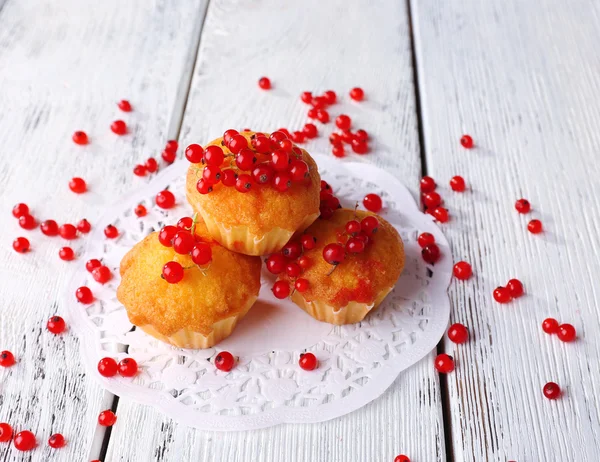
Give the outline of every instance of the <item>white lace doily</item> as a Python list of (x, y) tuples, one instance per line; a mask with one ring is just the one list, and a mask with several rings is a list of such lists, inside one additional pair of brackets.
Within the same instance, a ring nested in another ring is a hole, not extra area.
[[(115, 297), (119, 281), (118, 267), (122, 256), (136, 243), (149, 233), (192, 213), (184, 192), (186, 161), (180, 161), (162, 172), (150, 184), (113, 206), (93, 231), (82, 263), (91, 258), (101, 259), (113, 271), (113, 279), (103, 286), (95, 282), (83, 265), (69, 285), (66, 298), (70, 323), (79, 336), (83, 360), (90, 373), (109, 391), (156, 407), (177, 421), (205, 430), (235, 430), (256, 429), (286, 422), (319, 422), (349, 413), (377, 398), (400, 373), (430, 352), (442, 337), (449, 319), (449, 301), (446, 290), (450, 280), (452, 264), (448, 243), (429, 215), (421, 213), (409, 191), (398, 181), (383, 170), (368, 164), (339, 162), (330, 157), (315, 156), (322, 178), (329, 182), (344, 206), (351, 207), (368, 193), (375, 192), (381, 195), (385, 206), (382, 215), (398, 229), (405, 243), (406, 266), (399, 282), (380, 307), (358, 324), (336, 327), (315, 320), (291, 302), (274, 299), (266, 273), (259, 300), (229, 338), (212, 349), (184, 350), (163, 343), (133, 328), (123, 307)], [(97, 371), (97, 363), (104, 356), (135, 358), (140, 366), (140, 373), (134, 378), (103, 378)], [(443, 255), (433, 268), (423, 262), (416, 238), (423, 231), (433, 233)], [(226, 349), (239, 358), (239, 362), (230, 373), (219, 372), (210, 360), (218, 351)], [(163, 211), (154, 204), (155, 194), (167, 187), (176, 195), (177, 207)], [(319, 359), (319, 368), (308, 373), (298, 366), (298, 355), (308, 349)], [(76, 301), (74, 292), (81, 285), (90, 286), (97, 300), (85, 307)], [(116, 240), (106, 239), (102, 230), (112, 222), (121, 233)], [(138, 219), (132, 210), (141, 202), (148, 210), (147, 216)]]

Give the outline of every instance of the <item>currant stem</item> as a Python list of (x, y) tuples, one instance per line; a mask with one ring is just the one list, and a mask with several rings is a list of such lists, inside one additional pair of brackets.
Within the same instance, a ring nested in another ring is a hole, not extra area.
[(329, 273), (327, 273), (327, 276), (330, 276), (335, 270), (338, 266), (337, 264), (335, 265), (333, 265), (333, 267)]

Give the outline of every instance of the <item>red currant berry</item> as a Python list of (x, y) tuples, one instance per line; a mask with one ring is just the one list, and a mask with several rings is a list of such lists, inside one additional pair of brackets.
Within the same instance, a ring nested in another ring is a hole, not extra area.
[(369, 151), (368, 146), (366, 142), (363, 142), (356, 139), (352, 139), (351, 143), (351, 147), (353, 152), (359, 154), (365, 154)]
[(14, 355), (10, 352), (11, 351), (5, 350), (1, 352), (0, 353), (0, 366), (3, 367), (10, 367), (15, 364), (15, 360)]
[(237, 173), (232, 169), (225, 169), (221, 171), (221, 182), (224, 186), (231, 187), (235, 186), (235, 183), (237, 179)]
[(30, 250), (30, 243), (28, 239), (24, 237), (19, 237), (14, 240), (12, 245), (14, 250), (19, 253), (25, 253)]
[(252, 170), (252, 177), (254, 181), (258, 184), (266, 184), (270, 182), (274, 174), (273, 170), (271, 167), (272, 164), (266, 163), (261, 163)]
[(77, 238), (77, 229), (74, 225), (70, 224), (64, 224), (59, 227), (59, 233), (61, 237), (65, 239), (70, 240)]
[(298, 278), (300, 279), (297, 279), (294, 285), (295, 289), (296, 290), (301, 293), (305, 292), (309, 288), (310, 284), (309, 281), (303, 278)]
[(89, 140), (87, 135), (85, 132), (81, 131), (77, 131), (72, 135), (72, 139), (76, 144), (80, 145), (84, 145), (88, 144)]
[(361, 230), (361, 224), (356, 220), (352, 220), (348, 222), (347, 222), (345, 226), (345, 229), (347, 233), (352, 235), (360, 232)]
[(168, 225), (163, 227), (159, 233), (158, 239), (163, 246), (167, 247), (171, 247), (173, 244), (173, 239), (175, 235), (179, 230), (176, 226)]
[(433, 191), (428, 193), (423, 194), (422, 199), (424, 205), (428, 208), (434, 208), (440, 206), (440, 205), (442, 201), (441, 197), (437, 192)]
[(193, 219), (190, 217), (182, 217), (182, 218), (178, 220), (177, 225), (176, 225), (178, 229), (190, 231), (192, 226), (193, 226)]
[(284, 192), (288, 190), (292, 185), (292, 181), (291, 177), (288, 173), (284, 172), (279, 172), (274, 175), (272, 182), (273, 186), (276, 190), (280, 192)]
[(12, 439), (13, 431), (11, 426), (7, 423), (0, 423), (0, 443), (7, 442), (8, 442)]
[(28, 215), (29, 213), (29, 208), (26, 204), (22, 203), (18, 203), (20, 204), (15, 205), (12, 210), (12, 213), (15, 218), (19, 218), (24, 215)]
[(43, 222), (42, 222), (40, 226), (41, 230), (44, 235), (51, 236), (56, 236), (58, 233), (58, 224), (53, 220), (47, 220)]
[(358, 129), (354, 134), (354, 139), (360, 142), (365, 143), (368, 141), (369, 137), (368, 133), (363, 129)]
[(166, 163), (170, 164), (174, 162), (176, 158), (176, 152), (174, 151), (165, 150), (161, 153), (161, 157)]
[(472, 274), (472, 268), (470, 264), (464, 261), (460, 261), (454, 265), (453, 272), (455, 277), (460, 280), (466, 280), (470, 278)]
[(296, 159), (291, 162), (290, 166), (289, 171), (292, 181), (297, 183), (302, 181), (310, 177), (308, 164), (302, 160)]
[(465, 343), (468, 339), (469, 334), (467, 329), (464, 325), (459, 323), (454, 323), (456, 324), (451, 325), (448, 331), (448, 338), (453, 342), (459, 344)]
[(323, 219), (329, 219), (333, 216), (334, 210), (330, 207), (326, 205), (322, 204), (320, 207), (320, 218)]
[(443, 207), (437, 207), (432, 210), (432, 214), (437, 221), (441, 223), (446, 223), (449, 219), (449, 214), (447, 209)]
[(13, 443), (16, 449), (20, 451), (28, 451), (33, 449), (36, 445), (36, 439), (34, 434), (31, 431), (25, 430), (16, 434), (14, 438)]
[(117, 420), (117, 416), (110, 410), (104, 410), (99, 414), (98, 421), (99, 425), (107, 427), (111, 426), (115, 424)]
[(410, 460), (406, 455), (402, 454), (399, 455), (394, 458), (394, 462), (410, 462)]
[(54, 334), (59, 334), (63, 332), (66, 328), (66, 324), (63, 318), (59, 316), (52, 316), (47, 322), (47, 330)]
[(437, 244), (433, 243), (429, 244), (422, 248), (421, 254), (424, 261), (429, 264), (433, 265), (439, 260), (440, 256), (440, 250)]
[(169, 283), (174, 284), (179, 282), (183, 279), (184, 275), (184, 270), (180, 263), (174, 261), (170, 261), (163, 266), (162, 275), (163, 279), (164, 279)]
[(110, 224), (105, 227), (104, 232), (105, 236), (110, 239), (114, 239), (119, 236), (119, 232), (118, 230), (114, 225)]
[(461, 192), (465, 191), (466, 187), (464, 179), (460, 176), (454, 176), (450, 181), (450, 185), (452, 190), (457, 192)]
[(329, 137), (329, 141), (333, 146), (337, 146), (341, 145), (343, 141), (341, 137), (338, 133), (332, 133)]
[(66, 442), (64, 436), (61, 434), (57, 433), (52, 435), (51, 435), (48, 441), (48, 445), (53, 448), (56, 449), (60, 448), (64, 446)]
[(286, 257), (284, 257), (281, 253), (277, 253), (269, 256), (266, 260), (266, 266), (268, 271), (273, 274), (280, 274), (285, 270), (287, 263)]
[(225, 372), (229, 372), (233, 367), (235, 363), (235, 359), (231, 353), (227, 351), (222, 351), (215, 356), (214, 364), (217, 369)]
[(211, 166), (206, 166), (203, 170), (203, 178), (208, 184), (213, 185), (217, 184), (221, 179), (222, 174), (219, 167)]
[(174, 236), (172, 241), (173, 243), (173, 249), (178, 253), (184, 255), (191, 253), (194, 247), (195, 243), (195, 239), (189, 231), (185, 230), (179, 230)]
[(132, 108), (130, 102), (127, 100), (122, 100), (117, 103), (117, 104), (120, 110), (121, 110), (124, 112), (131, 112)]
[(571, 342), (575, 340), (577, 335), (574, 327), (570, 324), (561, 324), (558, 329), (557, 335), (560, 340), (564, 342)]
[(327, 97), (324, 95), (320, 96), (317, 96), (313, 97), (313, 99), (311, 103), (314, 107), (318, 109), (322, 109), (329, 105)]
[[(198, 144), (190, 144), (185, 150), (185, 156), (187, 160), (191, 163), (195, 164), (200, 163), (203, 161), (205, 153), (204, 149)], [(207, 149), (207, 153), (209, 149), (212, 152), (220, 152), (222, 159), (223, 157), (223, 152), (221, 148), (217, 146), (209, 146)], [(211, 148), (215, 148), (214, 149), (210, 149)]]
[(541, 221), (537, 219), (532, 219), (528, 224), (528, 229), (530, 233), (536, 234), (541, 233), (543, 229), (542, 223)]
[(307, 91), (301, 93), (301, 99), (304, 103), (309, 104), (312, 102), (312, 93)]
[(306, 136), (304, 132), (302, 131), (294, 131), (291, 136), (292, 141), (299, 144), (305, 142)]
[(559, 385), (553, 382), (549, 382), (544, 385), (543, 389), (543, 393), (546, 398), (552, 400), (554, 400), (560, 397), (561, 393), (561, 389), (560, 389)]
[(356, 101), (362, 101), (364, 97), (364, 92), (361, 87), (356, 87), (350, 90), (350, 98)]
[(147, 170), (145, 166), (146, 165), (138, 164), (134, 167), (133, 171), (134, 175), (141, 177), (145, 176)]
[(341, 138), (344, 143), (351, 144), (354, 139), (354, 137), (353, 133), (349, 130), (343, 130), (342, 133)]
[(224, 144), (227, 146), (231, 140), (234, 136), (239, 134), (239, 132), (237, 130), (233, 129), (229, 129), (225, 131), (223, 137)]
[(357, 237), (353, 237), (349, 239), (348, 240), (345, 247), (347, 252), (356, 254), (357, 253), (361, 253), (365, 250), (366, 244), (363, 240)]
[(329, 122), (330, 118), (329, 114), (326, 110), (322, 109), (318, 109), (316, 112), (316, 117), (321, 123), (325, 124)]
[(518, 212), (519, 213), (524, 214), (528, 213), (531, 209), (531, 206), (528, 200), (524, 199), (518, 199), (515, 204), (515, 208)]
[(291, 260), (295, 260), (301, 256), (302, 250), (302, 244), (297, 241), (292, 242), (288, 242), (282, 249), (281, 254), (286, 258)]
[(309, 109), (307, 113), (308, 118), (313, 119), (317, 119), (317, 115), (318, 111), (315, 107), (313, 107)]
[(72, 248), (65, 246), (66, 247), (62, 247), (59, 251), (59, 258), (64, 261), (70, 261), (74, 259), (75, 258), (75, 254)]
[(135, 207), (134, 211), (135, 215), (140, 218), (146, 216), (147, 214), (147, 210), (145, 206), (141, 204), (139, 204)]
[(361, 220), (361, 231), (365, 233), (367, 236), (371, 236), (377, 232), (379, 225), (379, 221), (373, 216), (368, 216)]
[(419, 235), (417, 240), (418, 244), (421, 248), (423, 248), (428, 245), (435, 243), (435, 238), (431, 233), (425, 232)]
[(146, 161), (144, 165), (146, 169), (149, 173), (153, 173), (157, 171), (158, 169), (158, 163), (155, 158), (149, 157)]
[(545, 333), (549, 334), (553, 334), (558, 332), (559, 328), (559, 324), (557, 320), (553, 318), (546, 318), (542, 323), (542, 328)]
[(271, 84), (270, 80), (266, 77), (263, 77), (259, 79), (258, 84), (260, 88), (264, 90), (268, 90), (271, 88)]
[(363, 204), (367, 210), (375, 213), (379, 212), (382, 208), (382, 200), (380, 196), (376, 194), (371, 193), (366, 195), (363, 200)]
[(100, 260), (96, 259), (91, 259), (86, 262), (86, 270), (91, 273), (95, 268), (102, 266), (102, 264)]
[(98, 363), (97, 368), (98, 372), (104, 377), (112, 377), (116, 375), (118, 371), (118, 367), (117, 363), (112, 357), (106, 357), (101, 359)]
[(332, 153), (334, 157), (341, 158), (345, 156), (345, 150), (343, 145), (334, 145), (332, 148)]
[(178, 148), (178, 144), (177, 140), (169, 140), (166, 142), (165, 149), (167, 151), (172, 152), (176, 152)]
[(163, 209), (167, 209), (172, 208), (175, 204), (175, 197), (171, 191), (167, 190), (163, 190), (157, 194), (155, 199), (156, 205)]
[(289, 139), (283, 139), (285, 140), (281, 140), (278, 144), (279, 149), (284, 152), (291, 154), (293, 150), (294, 146), (292, 141)]
[(26, 214), (19, 217), (19, 226), (24, 229), (29, 230), (33, 229), (37, 226), (37, 222), (33, 216), (29, 214)]
[(318, 361), (315, 355), (314, 354), (309, 352), (310, 353), (305, 353), (300, 355), (299, 361), (299, 365), (303, 370), (310, 371), (314, 370), (318, 365)]
[(284, 299), (288, 297), (290, 293), (290, 288), (288, 282), (284, 281), (276, 281), (272, 287), (272, 291), (275, 297), (279, 299)]
[(513, 299), (512, 298), (510, 291), (508, 288), (499, 286), (493, 292), (493, 298), (499, 303), (504, 304), (509, 302)]
[(453, 371), (455, 366), (454, 365), (454, 361), (452, 357), (446, 354), (442, 353), (437, 356), (435, 360), (435, 367), (438, 372), (443, 373), (448, 373)]
[[(208, 147), (204, 153), (204, 159), (207, 165), (216, 167), (220, 167), (224, 161), (225, 157), (223, 150), (218, 146), (212, 146)], [(190, 145), (187, 149), (190, 149), (192, 146), (197, 147), (201, 150), (203, 149), (197, 145)], [(199, 156), (193, 156), (194, 159)], [(187, 150), (186, 151), (186, 158), (187, 156)], [(187, 159), (191, 162), (190, 158)], [(199, 159), (202, 159), (201, 155)]]
[(92, 275), (95, 281), (101, 284), (105, 284), (106, 283), (112, 279), (112, 274), (110, 270), (107, 266), (102, 265), (92, 270)]
[(301, 268), (305, 270), (306, 269), (307, 269), (311, 266), (311, 262), (310, 258), (304, 255), (300, 257), (299, 257), (297, 261)]
[(316, 245), (317, 240), (314, 236), (307, 234), (305, 234), (301, 236), (300, 241), (302, 246), (304, 250), (309, 250), (313, 249)]
[(94, 299), (93, 295), (91, 291), (88, 287), (84, 286), (80, 287), (76, 290), (76, 297), (79, 302), (84, 304), (88, 304), (92, 303)]
[(468, 135), (463, 135), (460, 140), (460, 142), (463, 147), (467, 149), (471, 149), (474, 145), (472, 137)]
[(241, 193), (245, 193), (249, 191), (252, 187), (252, 178), (250, 175), (246, 174), (241, 174), (243, 175), (239, 175), (236, 181), (235, 187), (237, 191)]
[(286, 274), (291, 278), (297, 278), (302, 272), (302, 268), (296, 263), (294, 262), (290, 262), (286, 267)]
[(202, 178), (197, 182), (196, 187), (197, 191), (201, 194), (207, 194), (213, 191), (212, 185)]
[(337, 99), (337, 96), (335, 92), (331, 90), (328, 90), (324, 92), (323, 97), (325, 98), (325, 102), (329, 105), (335, 104)]
[(512, 279), (508, 281), (507, 286), (513, 298), (517, 298), (523, 295), (524, 291), (522, 283), (517, 279)]
[(118, 373), (123, 377), (132, 377), (136, 375), (138, 371), (138, 365), (136, 361), (132, 358), (125, 358), (118, 363)]
[(235, 159), (236, 165), (239, 169), (247, 171), (252, 169), (257, 160), (254, 154), (254, 152), (249, 149), (242, 149), (238, 154)]
[(243, 149), (248, 148), (248, 142), (246, 138), (242, 135), (238, 134), (239, 135), (234, 135), (229, 142), (227, 146), (232, 153), (237, 154)]
[(197, 265), (203, 266), (207, 264), (212, 261), (212, 249), (209, 244), (204, 242), (199, 242), (201, 243), (196, 243), (191, 252), (192, 261)]
[(127, 126), (125, 122), (121, 120), (117, 120), (112, 123), (110, 127), (112, 132), (118, 135), (123, 135), (127, 133)]
[(432, 177), (426, 176), (420, 180), (420, 191), (423, 193), (429, 193), (434, 191), (436, 187), (436, 185), (435, 181)]
[(77, 223), (77, 228), (79, 232), (86, 234), (90, 232), (91, 228), (91, 224), (84, 218)]
[[(259, 153), (265, 154), (271, 151), (271, 144), (270, 139), (263, 135), (256, 135), (251, 141), (253, 148)], [(252, 151), (248, 149), (249, 153), (249, 158), (253, 157)]]
[(311, 123), (306, 123), (308, 124), (305, 124), (302, 130), (307, 139), (312, 139), (318, 136), (318, 130), (316, 126), (315, 125)]
[(324, 247), (323, 252), (323, 257), (326, 262), (332, 265), (337, 265), (343, 262), (345, 258), (345, 250), (343, 246), (339, 244), (332, 243)]
[(351, 125), (351, 119), (348, 115), (342, 114), (336, 118), (335, 123), (338, 128), (342, 130), (349, 130)]

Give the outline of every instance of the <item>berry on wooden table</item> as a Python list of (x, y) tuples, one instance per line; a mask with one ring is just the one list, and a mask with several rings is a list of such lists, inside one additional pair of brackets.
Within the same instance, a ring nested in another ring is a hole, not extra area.
[(467, 134), (466, 134), (461, 137), (460, 142), (463, 147), (467, 149), (469, 149), (473, 148), (474, 144), (473, 140), (471, 136)]
[(25, 253), (29, 251), (30, 249), (30, 243), (28, 239), (24, 237), (17, 237), (13, 242), (12, 246), (15, 251), (19, 253)]
[(493, 297), (496, 301), (497, 302), (503, 304), (510, 302), (512, 300), (512, 296), (510, 290), (506, 287), (502, 287), (500, 286), (493, 290)]
[(394, 458), (394, 462), (410, 462), (410, 460), (406, 455), (402, 454), (399, 455)]
[(177, 140), (169, 140), (166, 142), (165, 149), (167, 151), (172, 152), (176, 152), (178, 148), (178, 144)]
[(21, 216), (29, 214), (29, 208), (26, 204), (22, 203), (18, 203), (14, 207), (13, 206), (12, 213), (15, 218), (20, 218)]
[(107, 427), (115, 424), (117, 420), (117, 416), (110, 410), (104, 410), (99, 414), (98, 421), (99, 425)]
[(464, 261), (460, 261), (455, 264), (453, 268), (453, 273), (456, 278), (460, 280), (466, 280), (470, 278), (472, 274), (472, 268), (469, 263)]
[(440, 256), (440, 250), (437, 244), (433, 243), (429, 244), (422, 248), (421, 254), (424, 261), (429, 264), (435, 264), (439, 260)]
[(510, 293), (513, 298), (517, 298), (523, 295), (524, 293), (524, 289), (522, 283), (517, 279), (510, 279), (507, 284), (507, 288), (509, 289)]
[(301, 93), (301, 101), (307, 104), (310, 104), (312, 100), (312, 93), (308, 91), (306, 91)]
[(94, 298), (94, 297), (91, 291), (88, 287), (84, 286), (80, 287), (76, 290), (76, 297), (79, 302), (85, 304), (89, 304), (93, 302)]
[(110, 224), (105, 227), (104, 232), (106, 238), (110, 239), (114, 239), (118, 237), (119, 233), (118, 229), (114, 226), (114, 225)]
[(516, 201), (515, 205), (515, 209), (516, 209), (518, 213), (524, 214), (528, 213), (531, 209), (531, 206), (528, 200), (524, 199), (520, 199)]
[(172, 208), (175, 204), (175, 196), (171, 191), (167, 190), (163, 190), (157, 194), (155, 199), (157, 206), (163, 209), (167, 209)]
[(316, 126), (317, 125), (315, 125), (311, 123), (306, 123), (303, 128), (303, 132), (306, 137), (310, 139), (316, 138), (318, 134), (318, 130)]
[(284, 299), (288, 297), (290, 293), (290, 288), (288, 282), (281, 280), (283, 281), (276, 281), (272, 287), (272, 291), (275, 297), (279, 299)]
[(63, 332), (66, 328), (66, 324), (63, 318), (59, 316), (52, 316), (47, 322), (47, 330), (54, 334), (59, 334)]
[(318, 365), (318, 361), (315, 355), (314, 354), (309, 352), (310, 353), (304, 353), (300, 355), (299, 361), (299, 365), (303, 370), (310, 371), (314, 370)]
[(5, 350), (0, 352), (0, 366), (3, 367), (10, 367), (15, 364), (15, 360), (14, 356), (11, 351)]
[(98, 363), (97, 368), (98, 372), (104, 377), (112, 377), (116, 375), (118, 371), (118, 365), (114, 358), (106, 357), (101, 359)]
[(528, 230), (533, 234), (537, 234), (542, 232), (543, 228), (542, 223), (541, 221), (537, 219), (532, 219), (528, 224)]
[(36, 439), (34, 434), (31, 431), (25, 430), (16, 434), (14, 438), (13, 443), (16, 449), (20, 451), (28, 451), (33, 449), (36, 445)]
[(127, 100), (122, 100), (117, 103), (117, 104), (120, 110), (124, 112), (131, 112), (132, 108), (132, 107), (129, 101)]
[(19, 226), (24, 229), (29, 230), (30, 230), (34, 229), (37, 225), (37, 223), (35, 219), (32, 215), (28, 214), (24, 214), (19, 217)]
[(345, 156), (345, 150), (344, 146), (340, 144), (341, 145), (334, 145), (332, 148), (332, 153), (334, 157), (341, 158)]
[(559, 324), (557, 320), (553, 318), (546, 318), (542, 323), (542, 328), (545, 333), (550, 334), (554, 334), (558, 332), (559, 328)]
[(448, 373), (453, 371), (455, 366), (454, 361), (452, 357), (444, 353), (437, 355), (436, 359), (434, 364), (437, 371), (441, 373)]
[(316, 117), (321, 123), (326, 124), (329, 122), (330, 118), (329, 114), (326, 110), (322, 109), (318, 109), (316, 112)]
[(431, 212), (431, 213), (436, 220), (441, 223), (446, 223), (449, 219), (449, 214), (447, 209), (443, 207), (435, 207)]
[(145, 176), (147, 171), (147, 170), (145, 166), (146, 165), (138, 164), (134, 167), (133, 171), (134, 175), (141, 177)]
[(48, 445), (53, 448), (56, 449), (60, 448), (64, 446), (66, 442), (64, 436), (61, 434), (57, 433), (52, 435), (51, 435), (48, 441)]
[(342, 114), (336, 118), (335, 123), (338, 128), (342, 130), (349, 130), (351, 126), (351, 119), (348, 115)]
[(337, 100), (337, 96), (335, 92), (332, 90), (328, 90), (324, 92), (323, 96), (325, 99), (327, 104), (330, 105), (335, 104)]
[(435, 190), (436, 186), (435, 180), (432, 177), (426, 176), (420, 180), (420, 191), (423, 193), (427, 193), (431, 192)]
[(0, 423), (0, 443), (7, 442), (8, 442), (12, 439), (13, 431), (11, 426), (7, 423), (2, 422), (4, 423)]
[(364, 98), (364, 93), (363, 89), (359, 87), (356, 87), (351, 89), (349, 94), (351, 98), (352, 99), (356, 101), (362, 101)]
[(161, 158), (167, 163), (170, 164), (174, 162), (176, 158), (176, 151), (170, 151), (165, 149), (161, 154)]
[(258, 82), (259, 87), (264, 90), (267, 90), (271, 88), (271, 83), (269, 78), (265, 77), (261, 77)]
[(459, 323), (454, 323), (456, 324), (451, 325), (448, 331), (448, 338), (453, 342), (459, 344), (465, 343), (468, 339), (469, 334), (467, 329), (464, 325)]
[(59, 258), (64, 261), (70, 261), (74, 259), (75, 258), (75, 254), (72, 248), (67, 246), (63, 247), (59, 250)]
[(42, 222), (40, 226), (40, 228), (43, 234), (47, 236), (54, 236), (58, 235), (59, 231), (58, 223), (54, 220), (47, 220), (43, 222)]
[(132, 358), (125, 358), (118, 363), (118, 373), (123, 377), (132, 377), (136, 375), (138, 371), (138, 366), (136, 361)]
[(557, 334), (559, 339), (564, 342), (571, 342), (575, 340), (577, 335), (576, 330), (571, 324), (561, 324), (558, 329)]
[(77, 238), (77, 229), (74, 225), (70, 224), (64, 224), (59, 227), (59, 233), (62, 238), (70, 240)]
[(91, 228), (91, 224), (84, 218), (77, 223), (77, 228), (79, 232), (86, 234), (90, 232)]
[(112, 123), (110, 127), (112, 132), (118, 135), (123, 135), (127, 133), (127, 126), (125, 122), (121, 120), (117, 120)]
[(214, 360), (215, 367), (219, 370), (226, 372), (229, 372), (233, 367), (235, 363), (235, 358), (230, 352), (226, 351), (222, 351), (217, 354)]
[(374, 193), (370, 193), (365, 196), (363, 200), (363, 204), (367, 210), (375, 213), (379, 212), (382, 208), (382, 200), (380, 196)]
[(84, 145), (88, 144), (89, 140), (87, 135), (85, 132), (81, 131), (76, 131), (72, 136), (72, 141), (79, 145)]
[(552, 400), (559, 398), (561, 394), (561, 390), (559, 385), (553, 382), (549, 382), (544, 385), (543, 389), (543, 393), (546, 398)]
[(450, 181), (450, 185), (452, 190), (458, 192), (464, 192), (466, 188), (465, 180), (460, 176), (454, 176)]
[(75, 177), (70, 180), (69, 185), (70, 190), (75, 193), (79, 194), (83, 193), (87, 191), (87, 186), (85, 180), (79, 177)]
[(162, 274), (163, 279), (169, 283), (174, 284), (179, 282), (183, 279), (184, 275), (184, 270), (180, 263), (173, 261), (171, 261), (166, 263), (163, 267)]
[(158, 169), (158, 163), (155, 158), (151, 157), (146, 160), (146, 161), (144, 165), (146, 169), (149, 173), (153, 173), (157, 171)]
[(427, 245), (434, 244), (435, 242), (435, 238), (431, 233), (425, 232), (419, 235), (417, 239), (418, 245), (422, 248), (426, 247)]

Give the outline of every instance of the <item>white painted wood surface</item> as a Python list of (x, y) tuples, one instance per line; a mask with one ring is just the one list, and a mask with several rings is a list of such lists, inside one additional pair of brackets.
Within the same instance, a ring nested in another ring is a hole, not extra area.
[[(30, 232), (22, 230), (9, 213), (16, 202), (27, 202), (38, 219), (54, 218), (62, 224), (86, 217), (92, 222), (125, 192), (142, 183), (131, 172), (134, 164), (152, 155), (160, 155), (174, 111), (183, 106), (177, 100), (181, 86), (186, 84), (186, 69), (189, 65), (188, 51), (194, 46), (196, 25), (201, 24), (206, 3), (202, 1), (154, 1), (140, 0), (66, 1), (0, 0), (0, 208), (2, 215), (0, 236), (0, 349), (10, 349), (16, 356), (19, 364), (0, 371), (0, 421), (9, 421), (17, 430), (30, 429), (37, 435), (40, 447), (31, 453), (20, 453), (12, 445), (0, 444), (0, 461), (85, 461), (98, 456), (103, 434), (96, 424), (97, 415), (113, 401), (84, 371), (79, 358), (79, 346), (73, 332), (56, 337), (45, 330), (46, 319), (61, 312), (65, 284), (77, 262), (63, 262), (58, 257), (58, 249), (67, 243), (62, 239), (43, 236), (39, 229)], [(72, 176), (81, 176), (87, 180), (90, 192), (78, 197), (67, 188)], [(28, 236), (33, 252), (21, 256), (12, 250), (11, 243), (19, 235)], [(69, 442), (61, 451), (50, 450), (46, 442), (52, 432), (62, 432)], [(119, 117), (130, 124), (130, 134), (119, 138), (109, 130), (110, 123)], [(86, 130), (92, 142), (85, 148), (71, 142), (71, 134), (78, 129)], [(123, 98), (130, 100), (136, 110), (128, 115), (119, 111), (115, 103)], [(85, 238), (71, 242), (78, 252), (84, 247)]]
[[(182, 146), (192, 142), (206, 143), (231, 127), (271, 131), (282, 126), (292, 130), (301, 129), (306, 121), (307, 106), (299, 100), (300, 92), (335, 90), (343, 103), (330, 107), (331, 122), (324, 126), (317, 123), (321, 136), (306, 147), (311, 151), (329, 153), (328, 135), (333, 129), (333, 119), (341, 113), (350, 114), (357, 127), (363, 127), (373, 135), (373, 154), (363, 157), (350, 155), (350, 159), (376, 163), (390, 170), (416, 192), (421, 168), (419, 154), (407, 11), (403, 3), (357, 4), (352, 7), (341, 0), (326, 3), (315, 0), (294, 3), (272, 0), (263, 2), (215, 1), (210, 3), (201, 39), (198, 58), (182, 128)], [(341, 418), (317, 425), (285, 425), (259, 431), (234, 433), (202, 432), (174, 423), (153, 409), (121, 399), (118, 408), (120, 424), (113, 429), (106, 460), (215, 461), (391, 461), (402, 451), (417, 461), (446, 460), (439, 387), (431, 356), (401, 375), (382, 397), (364, 408)], [(359, 104), (349, 102), (348, 91), (358, 84), (366, 90), (367, 100)], [(272, 91), (260, 91), (256, 82), (264, 74), (272, 80)]]
[[(466, 283), (452, 284), (453, 320), (464, 322), (475, 336), (468, 344), (458, 347), (447, 341), (445, 347), (457, 357), (457, 373), (448, 376), (451, 408), (452, 443), (456, 461), (512, 460), (525, 461), (596, 461), (600, 459), (599, 322), (597, 276), (600, 271), (600, 210), (598, 201), (600, 93), (600, 5), (594, 1), (564, 2), (476, 1), (428, 1), (412, 1), (428, 172), (441, 184), (453, 221), (445, 226), (456, 260), (465, 259), (473, 264), (475, 277)], [(503, 307), (492, 301), (492, 290), (514, 276), (522, 280), (528, 295)], [(580, 338), (569, 345), (543, 333), (540, 326), (547, 316), (575, 325)], [(554, 403), (542, 397), (542, 386), (548, 381), (557, 381), (566, 393)], [(448, 192), (447, 182), (455, 174), (462, 174), (472, 190), (463, 194)], [(512, 207), (520, 196), (531, 200), (533, 213), (520, 217)], [(525, 230), (529, 218), (541, 218), (547, 231), (535, 237)], [(466, 152), (457, 142), (463, 131), (472, 134), (478, 149)]]

